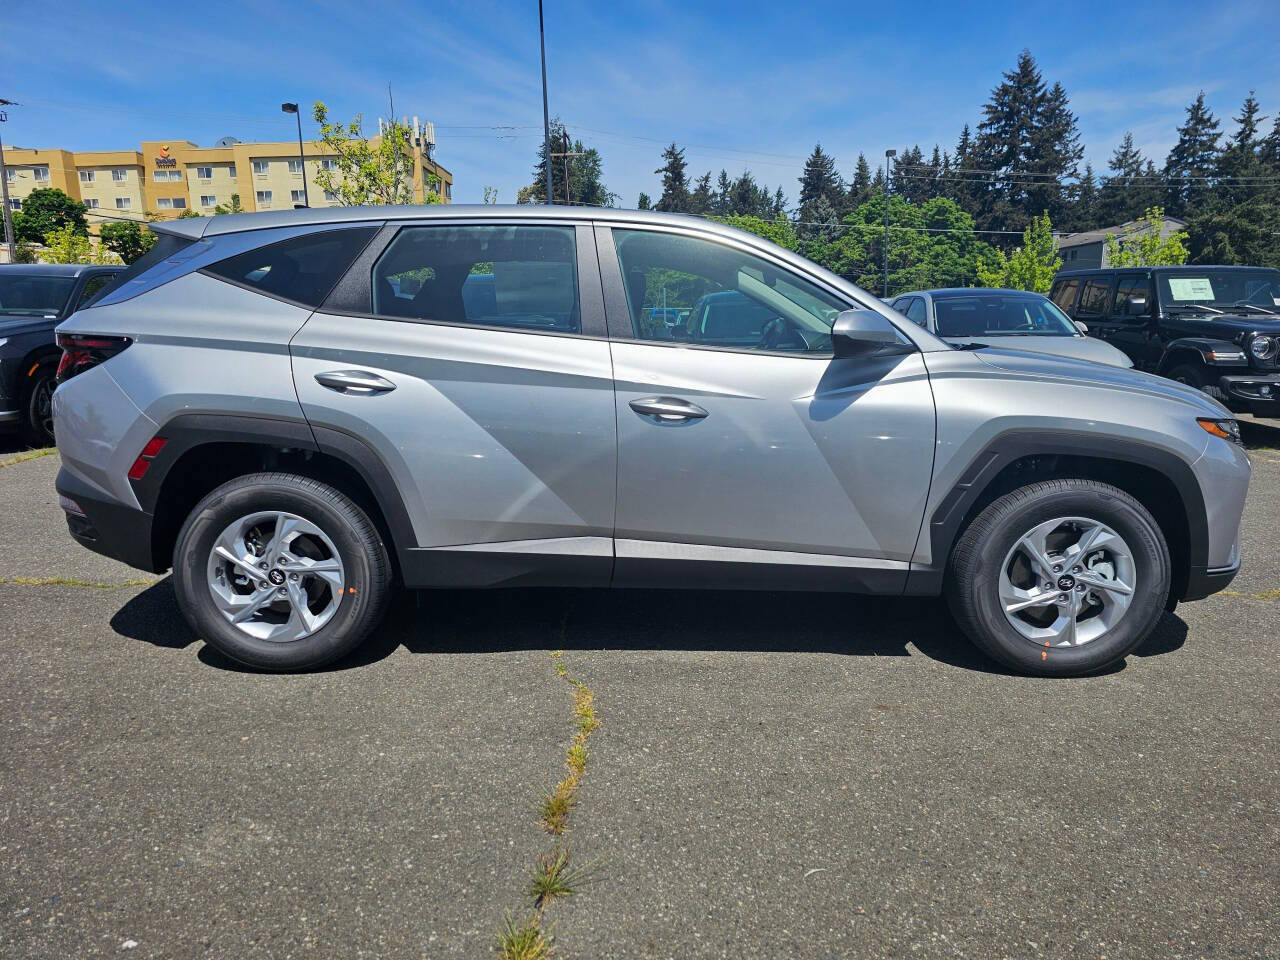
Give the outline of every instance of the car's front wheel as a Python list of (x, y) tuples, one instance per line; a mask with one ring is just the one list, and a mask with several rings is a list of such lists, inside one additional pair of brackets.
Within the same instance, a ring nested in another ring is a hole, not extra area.
[(174, 583), (179, 606), (195, 630), (217, 650), (242, 663), (263, 669), (298, 670), (319, 667), (353, 650), (375, 626), (384, 609), (389, 591), (390, 567), (387, 552), (377, 528), (361, 508), (338, 490), (315, 480), (293, 474), (267, 473), (239, 477), (213, 490), (191, 512), (177, 540), (174, 558)]
[(1130, 495), (1111, 485), (1083, 478), (1043, 481), (1017, 489), (991, 503), (968, 526), (952, 554), (948, 575), (948, 600), (957, 622), (976, 644), (995, 659), (1016, 670), (1039, 675), (1064, 676), (1093, 672), (1123, 659), (1146, 638), (1162, 614), (1170, 588), (1170, 558), (1166, 541), (1152, 515)]

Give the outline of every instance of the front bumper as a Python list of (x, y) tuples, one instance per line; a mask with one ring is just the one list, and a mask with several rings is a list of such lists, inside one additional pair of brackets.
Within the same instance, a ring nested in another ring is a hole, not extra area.
[(1280, 374), (1235, 374), (1218, 377), (1218, 385), (1231, 403), (1248, 405), (1254, 413), (1263, 416), (1280, 416)]
[(1238, 561), (1234, 566), (1217, 569), (1209, 569), (1193, 567), (1190, 571), (1186, 590), (1181, 599), (1185, 601), (1199, 600), (1226, 589), (1240, 571), (1240, 564)]
[(0, 432), (3, 432), (14, 429), (19, 425), (20, 419), (20, 412), (16, 410), (10, 410), (0, 409)]
[(63, 467), (56, 478), (55, 487), (59, 494), (72, 500), (85, 512), (83, 517), (67, 511), (66, 518), (70, 535), (80, 544), (90, 550), (147, 572), (161, 573), (166, 567), (156, 568), (152, 549), (153, 516), (144, 511), (121, 504), (87, 485)]

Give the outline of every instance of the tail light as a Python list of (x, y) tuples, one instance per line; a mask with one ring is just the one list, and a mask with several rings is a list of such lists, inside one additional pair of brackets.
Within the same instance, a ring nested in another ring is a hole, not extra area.
[(58, 334), (56, 343), (63, 351), (56, 375), (56, 381), (60, 384), (120, 353), (132, 343), (131, 339), (126, 337), (72, 334)]

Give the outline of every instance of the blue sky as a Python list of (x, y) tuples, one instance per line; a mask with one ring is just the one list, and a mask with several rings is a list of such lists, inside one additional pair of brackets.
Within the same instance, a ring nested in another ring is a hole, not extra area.
[[(990, 90), (1024, 47), (1032, 52), (1048, 81), (1062, 81), (1079, 118), (1087, 157), (1100, 171), (1126, 128), (1160, 165), (1190, 100), (1202, 88), (1225, 129), (1252, 87), (1270, 119), (1280, 108), (1274, 2), (968, 5), (951, 2), (909, 4), (626, 2), (546, 1), (550, 111), (603, 154), (606, 184), (632, 207), (641, 189), (657, 197), (659, 153), (673, 139), (686, 147), (691, 172), (751, 169), (759, 181), (782, 188), (794, 204), (802, 159), (819, 140), (848, 176), (859, 150), (876, 159), (886, 147), (953, 145), (964, 121), (976, 124)], [(479, 201), (485, 185), (498, 187), (500, 202), (513, 202), (518, 188), (529, 182), (542, 122), (536, 2), (344, 2), (79, 3), (8, 3), (0, 14), (1, 96), (19, 101), (3, 130), (6, 144), (75, 149), (134, 149), (141, 139), (289, 139), (294, 121), (278, 112), (281, 100), (326, 101), (336, 116), (387, 114), (387, 83), (393, 87), (397, 115), (417, 115), (437, 123), (437, 158), (455, 174), (455, 201)]]

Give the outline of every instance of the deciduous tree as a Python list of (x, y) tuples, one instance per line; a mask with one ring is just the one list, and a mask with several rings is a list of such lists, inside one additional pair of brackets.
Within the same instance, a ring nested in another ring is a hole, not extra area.
[(985, 286), (1047, 293), (1052, 285), (1053, 278), (1063, 262), (1057, 252), (1057, 244), (1053, 235), (1050, 217), (1045, 213), (1033, 219), (1023, 232), (1021, 245), (1007, 255), (1003, 250), (996, 250), (993, 257), (984, 263), (979, 263), (977, 270), (979, 281)]
[(104, 223), (100, 228), (100, 240), (105, 247), (116, 254), (127, 264), (131, 264), (153, 248), (157, 239), (156, 234), (132, 221), (128, 222)]

